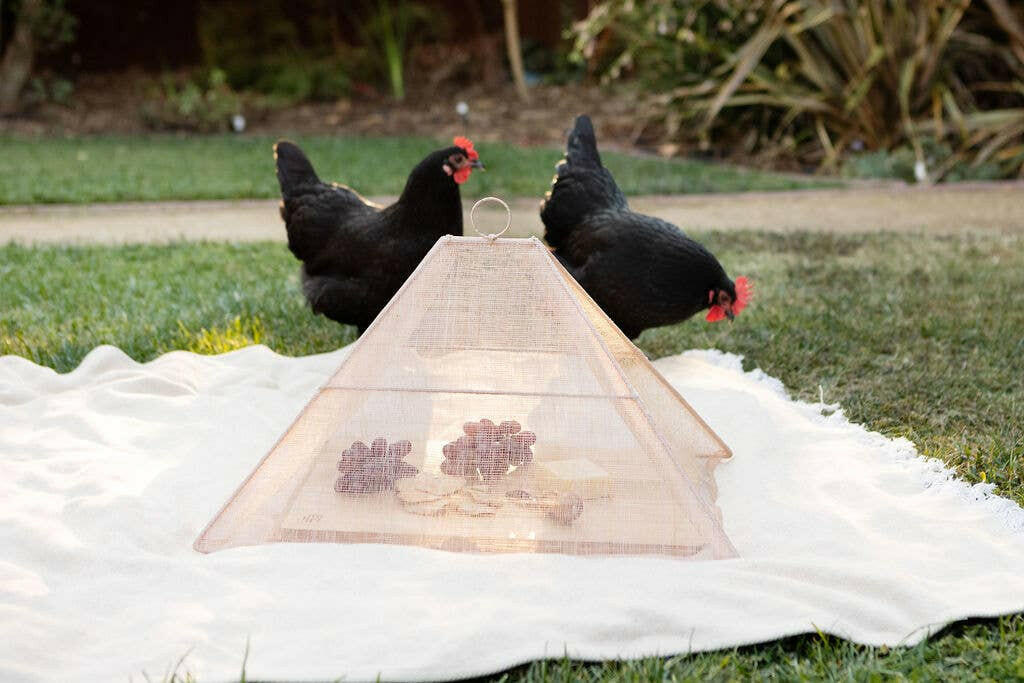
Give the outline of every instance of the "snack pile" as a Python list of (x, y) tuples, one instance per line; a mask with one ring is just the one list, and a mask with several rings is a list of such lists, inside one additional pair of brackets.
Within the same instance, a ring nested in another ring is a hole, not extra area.
[(412, 452), (412, 444), (406, 439), (389, 444), (382, 436), (373, 440), (370, 447), (358, 440), (343, 452), (338, 464), (340, 475), (335, 484), (336, 492), (350, 494), (369, 494), (393, 490), (406, 512), (427, 516), (458, 514), (476, 517), (493, 516), (504, 510), (528, 510), (538, 512), (561, 524), (572, 524), (583, 512), (584, 500), (609, 495), (606, 472), (582, 459), (558, 463), (532, 464), (534, 457), (532, 450), (537, 441), (536, 435), (513, 420), (497, 423), (485, 418), (463, 424), (463, 435), (443, 446), (440, 473), (422, 472), (403, 460)]
[(570, 524), (583, 513), (583, 499), (573, 493), (546, 492), (536, 496), (522, 489), (504, 490), (494, 487), (468, 484), (465, 478), (442, 474), (436, 475), (421, 473), (415, 477), (404, 479), (395, 483), (395, 491), (405, 510), (419, 515), (436, 516), (449, 513), (476, 516), (493, 516), (505, 509), (523, 509), (537, 511), (562, 524)]
[(416, 476), (419, 472), (417, 468), (404, 462), (404, 458), (412, 451), (412, 444), (406, 440), (396, 441), (389, 445), (386, 439), (379, 437), (374, 439), (369, 447), (361, 441), (354, 442), (350, 448), (344, 450), (337, 466), (341, 473), (335, 484), (335, 490), (340, 493), (362, 494), (375, 493), (393, 488), (397, 479)]
[(510, 468), (527, 464), (533, 460), (532, 446), (536, 443), (536, 434), (523, 430), (517, 421), (504, 421), (497, 425), (486, 417), (477, 422), (468, 422), (463, 425), (464, 435), (442, 447), (445, 461), (441, 465), (441, 471), (449, 475), (460, 476), (492, 483), (507, 474)]
[(404, 480), (396, 487), (396, 494), (406, 510), (416, 514), (432, 516), (450, 513), (463, 514), (473, 516), (492, 516), (504, 505), (503, 495), (467, 486), (466, 478), (442, 474), (432, 474), (424, 472), (415, 477)]

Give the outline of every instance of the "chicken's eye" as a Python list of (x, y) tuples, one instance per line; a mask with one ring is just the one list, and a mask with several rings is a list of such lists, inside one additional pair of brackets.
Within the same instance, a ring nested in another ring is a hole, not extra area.
[(465, 161), (465, 157), (461, 154), (455, 154), (450, 157), (450, 162), (456, 166), (461, 166)]

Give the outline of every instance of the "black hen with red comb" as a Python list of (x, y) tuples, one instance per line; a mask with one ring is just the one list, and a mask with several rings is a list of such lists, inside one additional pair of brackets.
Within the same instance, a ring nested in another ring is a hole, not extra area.
[(559, 163), (553, 185), (541, 205), (541, 218), (545, 226), (545, 238), (557, 258), (620, 329), (632, 340), (646, 329), (680, 322), (708, 309), (707, 320), (732, 319), (745, 307), (752, 293), (746, 278), (730, 279), (714, 255), (675, 226), (660, 219), (633, 212), (609, 171), (602, 165), (590, 117), (580, 115), (569, 137), (565, 158)]
[(468, 179), (473, 169), (484, 167), (470, 140), (459, 136), (453, 146), (432, 152), (412, 170), (399, 200), (387, 207), (379, 207), (345, 185), (323, 183), (298, 145), (283, 140), (274, 146), (277, 175), (282, 193), (281, 213), (287, 232), (289, 249), (302, 262), (301, 273), (303, 291), (313, 311), (340, 323), (355, 325), (361, 335), (442, 235), (462, 235), (463, 223), (459, 185)]

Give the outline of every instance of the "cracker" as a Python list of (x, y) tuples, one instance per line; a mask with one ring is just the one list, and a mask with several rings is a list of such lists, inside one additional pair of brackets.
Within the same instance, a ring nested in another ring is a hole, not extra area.
[(445, 499), (441, 499), (417, 504), (406, 504), (404, 507), (405, 510), (412, 513), (425, 516), (438, 516), (444, 514), (451, 505), (452, 507), (452, 501)]

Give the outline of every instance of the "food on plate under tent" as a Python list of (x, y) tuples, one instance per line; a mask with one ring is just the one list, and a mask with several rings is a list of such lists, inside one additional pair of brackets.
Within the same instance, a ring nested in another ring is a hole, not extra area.
[(737, 554), (723, 531), (713, 475), (714, 467), (731, 451), (596, 305), (539, 240), (448, 236), (439, 240), (320, 390), (194, 543), (201, 552), (272, 542), (393, 543), (464, 552), (552, 552), (583, 555), (662, 554), (698, 559), (728, 558)]

